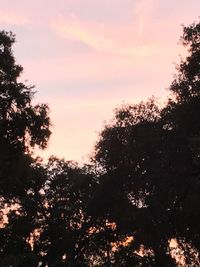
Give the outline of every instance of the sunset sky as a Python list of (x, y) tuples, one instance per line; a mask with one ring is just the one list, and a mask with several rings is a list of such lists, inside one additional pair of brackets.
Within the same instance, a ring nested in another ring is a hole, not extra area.
[(187, 25), (199, 20), (200, 0), (93, 0), (14, 0), (10, 1), (1, 1), (0, 16), (1, 29), (14, 31), (17, 41), (14, 47), (14, 53), (18, 63), (24, 66), (23, 81), (28, 80), (28, 84), (36, 85), (36, 101), (48, 103), (51, 110), (50, 115), (53, 123), (51, 139), (48, 148), (43, 154), (46, 157), (51, 154), (82, 162), (87, 160), (87, 156), (91, 151), (105, 122), (112, 118), (113, 109), (124, 102), (136, 103), (154, 95), (163, 101), (168, 94), (167, 88), (172, 80), (175, 72), (175, 63), (179, 62), (182, 49), (178, 43), (182, 30), (181, 24)]

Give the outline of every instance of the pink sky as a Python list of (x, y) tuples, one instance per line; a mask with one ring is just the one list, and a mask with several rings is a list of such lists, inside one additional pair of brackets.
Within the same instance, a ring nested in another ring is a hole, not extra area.
[(91, 152), (105, 121), (112, 119), (113, 109), (124, 102), (133, 103), (146, 99), (154, 95), (164, 100), (168, 93), (166, 89), (170, 84), (175, 68), (174, 62), (179, 62), (179, 56), (182, 52), (181, 46), (177, 44), (182, 31), (181, 23), (187, 25), (198, 19), (200, 7), (200, 0), (179, 0), (175, 1), (169, 0), (59, 0), (33, 0), (14, 0), (12, 1), (1, 1), (0, 18), (1, 29), (10, 30), (16, 34), (17, 42), (14, 48), (14, 52), (17, 60), (24, 68), (23, 80), (27, 80), (31, 84), (35, 84), (37, 92), (36, 101), (49, 103), (53, 126), (51, 139), (48, 147), (43, 154), (46, 157), (52, 154), (81, 162), (87, 161), (87, 155)]

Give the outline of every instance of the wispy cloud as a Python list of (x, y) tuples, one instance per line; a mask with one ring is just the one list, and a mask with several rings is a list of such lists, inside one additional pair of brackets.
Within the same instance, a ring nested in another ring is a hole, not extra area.
[(145, 26), (147, 29), (147, 21), (149, 20), (153, 10), (156, 4), (157, 0), (139, 0), (141, 1), (137, 1), (135, 5), (133, 10), (133, 14), (138, 20), (139, 33), (141, 36), (144, 32), (145, 30)]
[(137, 36), (141, 30), (141, 22), (136, 22), (140, 24), (134, 27), (125, 25), (120, 27), (118, 26), (108, 26), (89, 21), (83, 21), (73, 15), (68, 18), (61, 18), (55, 23), (53, 25), (54, 30), (63, 38), (83, 43), (93, 49), (100, 52), (106, 52), (124, 56), (136, 57), (137, 56), (149, 56), (152, 52), (152, 47), (147, 44), (139, 44), (134, 36)]
[(0, 12), (0, 22), (1, 24), (12, 25), (12, 26), (14, 25), (18, 26), (27, 24), (28, 22), (28, 18), (24, 16), (20, 15), (17, 14), (13, 12), (14, 13), (10, 13)]
[(78, 159), (89, 151), (97, 137), (96, 131), (100, 130), (104, 119), (109, 119), (112, 115), (112, 110), (115, 106), (123, 101), (131, 102), (138, 101), (154, 94), (164, 99), (167, 93), (165, 89), (171, 81), (174, 70), (173, 61), (178, 61), (177, 56), (180, 52), (180, 47), (176, 46), (181, 30), (181, 23), (187, 25), (198, 18), (200, 7), (200, 0), (182, 0), (180, 5), (179, 1), (151, 0), (111, 0), (107, 1), (95, 0), (30, 0), (8, 1), (1, 2), (0, 15), (0, 27), (12, 30), (16, 35), (18, 41), (15, 46), (15, 55), (17, 60), (24, 68), (22, 80), (27, 79), (35, 84), (38, 91), (36, 102), (48, 102), (52, 111), (51, 116), (54, 126), (49, 148), (45, 153), (48, 155), (52, 153), (69, 158)]

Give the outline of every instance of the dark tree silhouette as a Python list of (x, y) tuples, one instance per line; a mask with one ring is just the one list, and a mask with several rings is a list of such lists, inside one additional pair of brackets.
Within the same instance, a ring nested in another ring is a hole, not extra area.
[(37, 205), (36, 200), (39, 193), (40, 186), (42, 183), (41, 179), (39, 162), (32, 157), (32, 151), (35, 146), (42, 148), (46, 147), (50, 132), (49, 128), (50, 124), (50, 120), (48, 114), (48, 106), (44, 104), (38, 105), (32, 105), (32, 99), (34, 95), (33, 86), (28, 86), (18, 80), (23, 70), (21, 66), (16, 64), (12, 51), (12, 46), (15, 41), (14, 35), (10, 32), (1, 31), (0, 34), (0, 206), (3, 218), (0, 223), (4, 225), (7, 216), (8, 223), (4, 227), (0, 229), (0, 266), (20, 266), (24, 262), (23, 266), (27, 266), (28, 262), (32, 262), (32, 266), (36, 266), (34, 254), (32, 256), (30, 244), (26, 241), (35, 227), (35, 217), (37, 213), (35, 208)]
[(33, 88), (32, 86), (28, 86), (18, 80), (23, 70), (22, 66), (16, 64), (12, 51), (12, 46), (15, 41), (14, 34), (2, 31), (0, 34), (0, 152), (0, 193), (4, 196), (11, 194), (16, 195), (20, 193), (29, 186), (28, 176), (28, 167), (30, 164), (31, 159), (29, 157), (32, 148), (37, 145), (42, 148), (46, 147), (50, 132), (49, 128), (50, 122), (48, 115), (48, 106), (44, 104), (34, 106), (31, 102), (34, 95)]
[(96, 197), (101, 215), (116, 223), (119, 233), (134, 236), (134, 249), (130, 252), (123, 256), (123, 249), (120, 255), (123, 260), (127, 257), (124, 266), (131, 262), (134, 254), (143, 245), (150, 253), (140, 261), (143, 266), (173, 266), (177, 264), (170, 255), (169, 241), (173, 239), (177, 240), (179, 248), (183, 251), (185, 264), (198, 264), (196, 257), (200, 249), (199, 236), (199, 221), (200, 217), (199, 208), (200, 200), (199, 165), (199, 153), (200, 137), (199, 119), (200, 101), (199, 95), (200, 77), (200, 24), (195, 23), (188, 27), (184, 27), (184, 32), (181, 38), (182, 44), (188, 48), (188, 55), (177, 68), (178, 72), (170, 88), (174, 99), (169, 99), (168, 104), (160, 110), (153, 99), (135, 106), (126, 105), (115, 111), (113, 122), (105, 127), (96, 146), (94, 160), (103, 174), (99, 181), (102, 188)]
[[(200, 246), (199, 237), (200, 230), (198, 222), (200, 218), (200, 211), (199, 207), (200, 203), (200, 183), (199, 179), (200, 171), (200, 124), (199, 120), (200, 108), (200, 23), (194, 23), (188, 27), (184, 27), (183, 35), (181, 39), (182, 44), (188, 49), (188, 56), (184, 59), (183, 59), (178, 67), (178, 73), (170, 88), (170, 89), (175, 95), (175, 101), (170, 100), (168, 106), (163, 111), (162, 116), (166, 126), (171, 129), (184, 140), (184, 146), (189, 152), (188, 164), (181, 167), (187, 169), (187, 175), (183, 176), (179, 186), (179, 194), (175, 202), (176, 210), (175, 218), (176, 222), (177, 233), (176, 235), (180, 245), (184, 247), (186, 260), (186, 264), (191, 264), (191, 253), (200, 252)], [(186, 166), (190, 163), (190, 168)]]
[(200, 238), (200, 208), (200, 118), (200, 23), (194, 23), (188, 27), (184, 27), (181, 42), (188, 50), (188, 56), (182, 60), (177, 68), (177, 73), (169, 89), (172, 94), (165, 106), (161, 108), (154, 98), (136, 105), (124, 105), (116, 110), (112, 122), (105, 126), (94, 149), (93, 165), (80, 167), (75, 163), (51, 157), (46, 165), (39, 158), (34, 159), (32, 153), (35, 147), (45, 148), (50, 134), (50, 122), (47, 105), (32, 105), (32, 99), (34, 95), (33, 88), (18, 81), (23, 68), (16, 64), (11, 50), (15, 39), (12, 33), (0, 32), (0, 193), (1, 215), (0, 242), (0, 266), (5, 267), (35, 267), (39, 266), (59, 267), (100, 266), (104, 267), (161, 266), (177, 266), (177, 257), (173, 257), (172, 242), (176, 243), (176, 250), (185, 266), (199, 266)]
[(36, 248), (45, 256), (41, 259), (45, 266), (53, 266), (57, 263), (67, 264), (69, 261), (73, 264), (86, 261), (90, 239), (90, 230), (93, 226), (93, 222), (91, 217), (88, 213), (88, 205), (90, 204), (94, 189), (95, 184), (95, 180), (91, 174), (87, 170), (87, 168), (80, 169), (75, 163), (57, 159), (56, 157), (51, 157), (46, 167), (47, 177), (43, 189), (43, 209), (39, 221), (42, 222), (40, 228), (41, 232), (39, 242), (35, 244)]

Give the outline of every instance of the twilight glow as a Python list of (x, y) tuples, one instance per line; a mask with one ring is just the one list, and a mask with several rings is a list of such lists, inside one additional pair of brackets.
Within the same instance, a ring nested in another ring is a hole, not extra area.
[(46, 157), (52, 154), (81, 162), (86, 161), (88, 155), (92, 150), (94, 144), (98, 138), (98, 132), (102, 129), (104, 121), (112, 118), (112, 110), (123, 102), (134, 103), (144, 100), (154, 95), (163, 100), (169, 95), (166, 89), (172, 80), (175, 69), (173, 62), (179, 62), (182, 49), (177, 43), (182, 32), (181, 24), (187, 25), (199, 19), (200, 1), (196, 0), (167, 1), (163, 0), (44, 0), (14, 0), (1, 2), (0, 19), (1, 30), (12, 30), (16, 35), (17, 42), (14, 48), (14, 52), (17, 62), (24, 67), (23, 81), (28, 80), (28, 84), (34, 84), (37, 90), (36, 101), (48, 103), (50, 107), (53, 126), (49, 146), (42, 155)]

